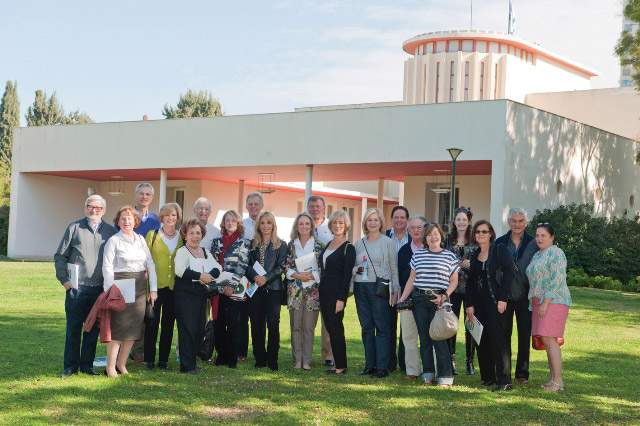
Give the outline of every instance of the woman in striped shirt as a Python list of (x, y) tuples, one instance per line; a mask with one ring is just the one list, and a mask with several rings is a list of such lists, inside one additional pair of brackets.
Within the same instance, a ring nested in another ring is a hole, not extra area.
[(437, 309), (456, 289), (458, 280), (459, 261), (453, 252), (442, 248), (442, 244), (444, 237), (442, 229), (436, 224), (431, 224), (426, 227), (425, 234), (425, 248), (418, 250), (413, 254), (410, 264), (411, 272), (400, 301), (405, 301), (410, 295), (414, 302), (413, 312), (420, 340), (420, 350), (423, 368), (422, 379), (424, 384), (433, 384), (435, 377), (435, 368), (433, 354), (435, 349), (438, 375), (437, 384), (446, 388), (453, 384), (453, 374), (450, 354), (447, 341), (433, 341), (429, 335), (429, 328)]

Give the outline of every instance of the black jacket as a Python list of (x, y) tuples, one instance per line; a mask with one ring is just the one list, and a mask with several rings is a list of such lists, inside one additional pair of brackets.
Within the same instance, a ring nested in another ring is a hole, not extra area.
[(356, 257), (355, 247), (350, 242), (346, 241), (332, 253), (327, 258), (325, 267), (323, 260), (326, 247), (320, 255), (321, 263), (320, 261), (321, 274), (319, 290), (321, 300), (339, 300), (346, 301), (349, 293), (349, 289), (355, 263)]
[(398, 269), (399, 283), (402, 291), (403, 291), (411, 273), (410, 262), (413, 255), (413, 251), (411, 245), (411, 240), (408, 243), (401, 247), (398, 253)]
[[(518, 249), (514, 260), (522, 271), (525, 271), (533, 256), (538, 250), (535, 240), (532, 236), (525, 232), (523, 235), (521, 243)], [(511, 239), (511, 231), (496, 239), (495, 245), (504, 245), (508, 252), (508, 245)]]
[[(500, 301), (506, 302), (510, 300), (510, 290), (513, 278), (512, 258), (508, 250), (503, 245), (493, 243), (489, 250), (489, 255), (487, 260), (488, 276), (489, 285), (495, 298), (495, 302)], [(482, 263), (478, 259), (479, 249), (470, 257), (470, 270), (465, 295), (465, 307), (473, 306), (478, 302), (481, 293), (489, 290), (481, 287)]]
[[(265, 287), (270, 290), (284, 290), (282, 278), (285, 268), (287, 253), (287, 246), (285, 242), (281, 242), (279, 249), (274, 249), (273, 244), (270, 242), (266, 249), (264, 265), (263, 266), (267, 273), (265, 277), (266, 281)], [(249, 260), (246, 273), (246, 277), (253, 283), (257, 274), (253, 268), (253, 264), (260, 259), (259, 247), (255, 247), (249, 251)]]

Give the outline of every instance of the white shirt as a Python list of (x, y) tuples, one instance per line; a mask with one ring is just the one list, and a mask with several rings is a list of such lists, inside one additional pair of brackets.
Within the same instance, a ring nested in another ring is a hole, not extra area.
[(324, 252), (323, 257), (323, 264), (326, 269), (326, 264), (327, 258), (336, 250), (331, 249), (327, 247)]
[(329, 221), (326, 217), (322, 224), (316, 227), (316, 236), (323, 245), (327, 245), (333, 238), (333, 233), (329, 230), (328, 223)]
[(175, 234), (171, 237), (167, 236), (162, 229), (159, 229), (159, 234), (164, 244), (165, 244), (169, 251), (169, 253), (173, 253), (175, 250), (178, 244), (180, 236), (179, 232), (176, 228)]
[(244, 236), (242, 236), (246, 239), (251, 240), (255, 237), (255, 227), (256, 221), (251, 218), (252, 217), (248, 217), (244, 219), (243, 220), (244, 232)]
[(208, 272), (215, 268), (222, 270), (221, 266), (210, 252), (206, 248), (207, 258), (197, 258), (192, 255), (187, 247), (183, 245), (176, 253), (174, 263), (175, 261), (175, 273), (178, 277), (182, 277), (185, 271), (188, 267), (195, 272)]
[(404, 237), (400, 239), (396, 237), (395, 230), (392, 228), (390, 231), (390, 237), (395, 244), (396, 248), (396, 253), (399, 252), (400, 248), (408, 243), (410, 239), (408, 233), (405, 229)]
[(121, 230), (108, 240), (104, 248), (103, 264), (102, 268), (104, 280), (103, 288), (106, 292), (114, 282), (114, 274), (117, 272), (140, 272), (146, 270), (149, 276), (149, 281), (150, 291), (157, 291), (157, 278), (155, 266), (148, 247), (144, 239), (136, 233), (131, 237), (126, 236)]
[[(309, 254), (314, 253), (315, 240), (312, 236), (306, 243), (304, 247), (301, 244), (299, 238), (296, 238), (294, 242), (295, 256), (296, 258), (304, 256)], [(287, 269), (286, 276), (289, 280), (293, 280), (292, 275), (298, 270), (291, 268), (293, 269)], [(320, 279), (318, 271), (314, 270), (312, 273), (315, 282), (318, 283)]]
[(212, 245), (212, 243), (215, 238), (220, 238), (221, 234), (220, 230), (214, 224), (207, 223), (206, 228), (206, 233), (205, 237), (201, 241), (200, 246), (210, 252)]

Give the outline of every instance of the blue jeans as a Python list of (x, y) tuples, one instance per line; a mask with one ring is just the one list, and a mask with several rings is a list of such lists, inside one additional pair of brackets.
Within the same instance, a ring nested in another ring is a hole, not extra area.
[(85, 370), (92, 368), (95, 356), (98, 334), (98, 323), (95, 324), (91, 331), (87, 333), (83, 331), (83, 324), (86, 318), (98, 297), (103, 291), (103, 286), (79, 286), (79, 289), (71, 289), (66, 292), (65, 301), (66, 325), (66, 333), (64, 355), (64, 369)]
[(376, 296), (376, 282), (364, 283), (358, 282), (354, 284), (354, 293), (358, 317), (362, 331), (362, 337), (365, 353), (365, 368), (369, 369), (388, 370), (390, 362), (391, 316), (389, 302), (387, 298), (383, 298)]
[(433, 380), (435, 376), (435, 369), (433, 353), (435, 351), (439, 384), (453, 384), (453, 374), (450, 354), (447, 340), (439, 341), (432, 340), (429, 334), (429, 328), (437, 309), (436, 305), (429, 301), (426, 296), (414, 292), (412, 296), (414, 303), (413, 312), (417, 327), (420, 341), (420, 351), (423, 368), (423, 379), (429, 381)]

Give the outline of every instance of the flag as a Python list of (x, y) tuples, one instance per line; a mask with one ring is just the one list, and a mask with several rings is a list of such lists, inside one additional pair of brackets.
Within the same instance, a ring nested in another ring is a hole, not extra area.
[(508, 34), (511, 35), (515, 33), (516, 24), (516, 20), (515, 13), (513, 9), (512, 0), (509, 0), (509, 8), (508, 29)]

